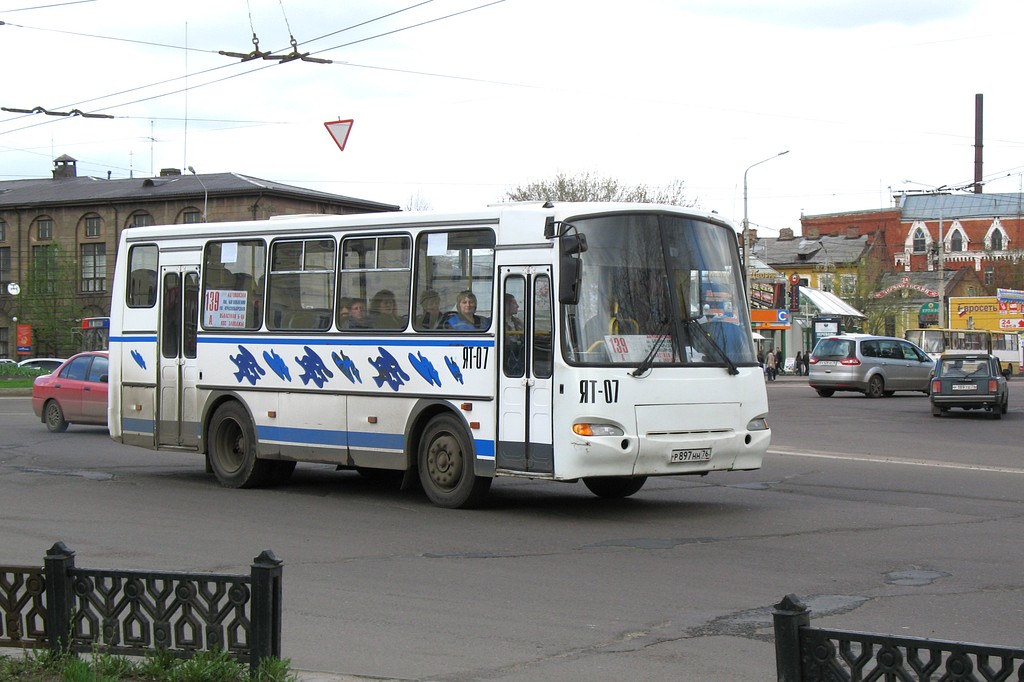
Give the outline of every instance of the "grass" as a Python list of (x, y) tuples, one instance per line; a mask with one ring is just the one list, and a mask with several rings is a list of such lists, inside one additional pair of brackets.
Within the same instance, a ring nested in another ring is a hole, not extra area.
[(55, 654), (47, 650), (39, 651), (26, 651), (23, 657), (0, 656), (0, 682), (16, 681), (21, 682), (296, 682), (298, 677), (290, 671), (290, 659), (267, 659), (251, 676), (248, 666), (237, 662), (226, 651), (200, 651), (190, 658), (182, 659), (165, 652), (156, 652), (138, 660), (96, 652), (87, 657)]
[(0, 363), (0, 389), (5, 388), (31, 388), (36, 377), (45, 374), (45, 372), (18, 367), (9, 363)]

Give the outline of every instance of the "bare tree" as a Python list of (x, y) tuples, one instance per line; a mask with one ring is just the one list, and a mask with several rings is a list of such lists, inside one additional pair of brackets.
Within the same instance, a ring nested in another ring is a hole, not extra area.
[(404, 207), (406, 211), (410, 211), (429, 210), (431, 207), (429, 201), (422, 197), (418, 190), (415, 194), (410, 196)]
[(657, 203), (684, 206), (695, 206), (698, 202), (687, 197), (684, 190), (684, 182), (677, 180), (664, 187), (652, 187), (645, 184), (630, 185), (609, 177), (600, 177), (590, 171), (573, 175), (559, 173), (553, 178), (531, 182), (506, 191), (506, 199), (510, 201), (580, 201)]

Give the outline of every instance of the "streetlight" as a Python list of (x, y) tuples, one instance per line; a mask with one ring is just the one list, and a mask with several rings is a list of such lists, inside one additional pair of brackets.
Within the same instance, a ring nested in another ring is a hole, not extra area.
[(207, 220), (208, 191), (205, 185), (192, 166), (188, 166), (187, 170), (196, 177), (204, 191), (204, 200), (202, 216), (204, 224)]
[(778, 157), (789, 153), (788, 149), (777, 154), (751, 165), (744, 171), (743, 182), (743, 224), (742, 228), (743, 244), (743, 259), (744, 275), (745, 281), (749, 276), (749, 252), (750, 248), (749, 237), (749, 226), (747, 204), (748, 206), (747, 174), (752, 168)]

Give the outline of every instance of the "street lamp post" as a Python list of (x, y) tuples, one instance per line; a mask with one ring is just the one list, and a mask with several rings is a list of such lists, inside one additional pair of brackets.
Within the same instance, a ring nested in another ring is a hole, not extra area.
[(188, 171), (196, 177), (204, 191), (204, 199), (202, 217), (204, 223), (207, 222), (208, 191), (204, 183), (192, 166), (188, 166)]
[(748, 194), (747, 173), (754, 167), (778, 157), (789, 153), (788, 149), (770, 157), (762, 160), (751, 165), (744, 170), (743, 181), (743, 223), (742, 227), (743, 247), (743, 262), (744, 276), (745, 280), (749, 278), (749, 269), (750, 265), (749, 252), (750, 248), (749, 233), (748, 206)]

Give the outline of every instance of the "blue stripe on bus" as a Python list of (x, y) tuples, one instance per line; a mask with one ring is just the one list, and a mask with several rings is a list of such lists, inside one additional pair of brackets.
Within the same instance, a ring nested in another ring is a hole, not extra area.
[[(399, 338), (393, 337), (369, 339), (362, 338), (286, 337), (211, 337), (199, 336), (196, 343), (209, 344), (254, 344), (277, 345), (380, 346), (454, 347), (495, 347), (494, 339), (441, 339)], [(113, 343), (157, 343), (157, 336), (138, 336), (121, 335), (110, 337), (109, 341)]]
[(405, 336), (401, 337), (358, 338), (340, 337), (219, 337), (199, 336), (196, 342), (204, 344), (235, 344), (292, 345), (369, 346), (464, 347), (494, 347), (495, 339), (468, 339), (464, 338), (440, 339), (429, 339)]
[(121, 423), (122, 432), (140, 433), (149, 435), (153, 435), (155, 431), (155, 423), (153, 419), (122, 418)]

